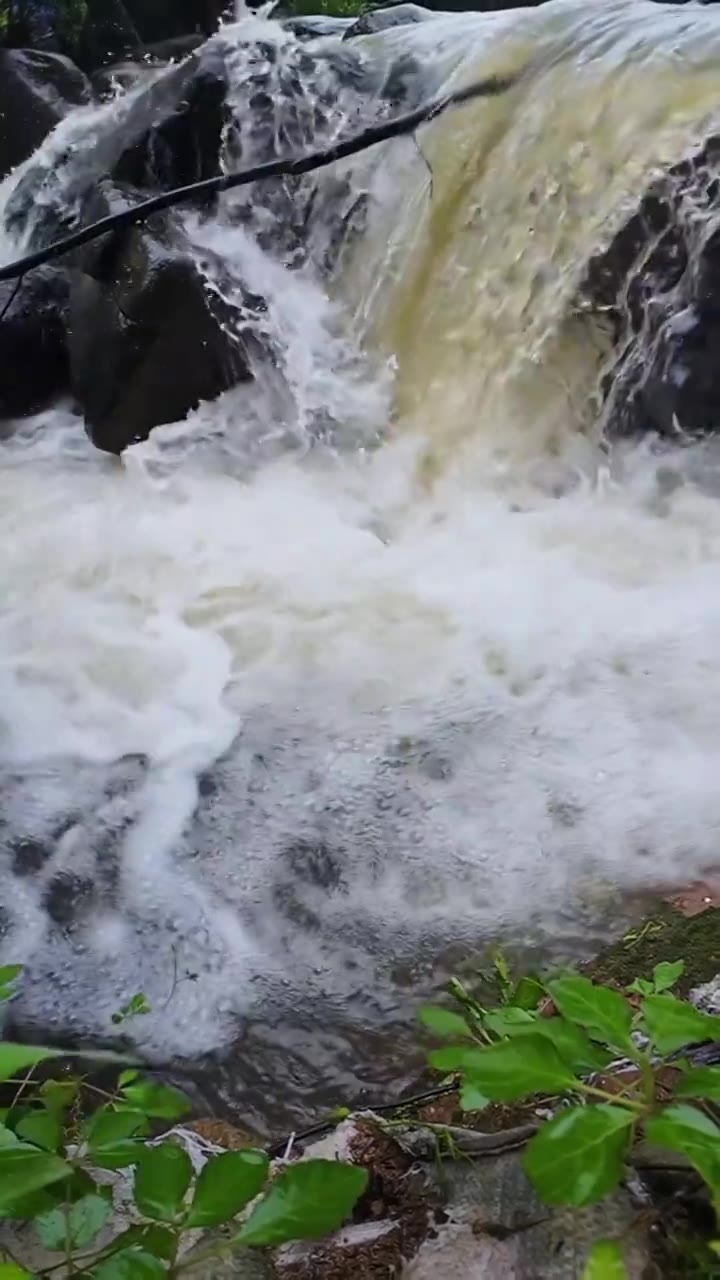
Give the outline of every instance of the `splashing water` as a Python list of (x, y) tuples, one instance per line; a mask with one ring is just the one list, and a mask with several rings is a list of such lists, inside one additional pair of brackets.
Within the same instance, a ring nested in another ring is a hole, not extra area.
[[(23, 425), (1, 446), (0, 748), (3, 770), (3, 956), (29, 964), (22, 1017), (60, 1033), (110, 1034), (110, 1012), (141, 988), (155, 1009), (136, 1029), (140, 1043), (155, 1056), (222, 1054), (242, 1035), (246, 1053), (223, 1087), (267, 1116), (271, 1076), (291, 1111), (322, 1076), (341, 1087), (403, 1074), (395, 1056), (367, 1067), (373, 1031), (408, 1017), (405, 990), (431, 979), (436, 957), (500, 936), (557, 951), (589, 944), (628, 892), (699, 875), (717, 861), (720, 694), (720, 508), (713, 445), (657, 457), (648, 444), (608, 455), (601, 443), (596, 385), (608, 349), (602, 329), (573, 305), (586, 259), (621, 223), (651, 177), (715, 126), (719, 12), (616, 0), (589, 11), (579, 0), (553, 0), (538, 10), (444, 16), (361, 40), (370, 62), (410, 53), (423, 65), (427, 95), (473, 77), (531, 66), (524, 83), (504, 98), (472, 105), (341, 168), (370, 199), (365, 233), (346, 249), (329, 285), (312, 261), (293, 273), (228, 218), (186, 224), (199, 253), (214, 249), (269, 303), (265, 321), (293, 394), (280, 403), (266, 383), (237, 389), (112, 461), (92, 452), (77, 418), (61, 406)], [(108, 108), (83, 108), (58, 127), (42, 154), (91, 138)], [(274, 23), (249, 17), (233, 33), (286, 41)], [(680, 481), (670, 493), (659, 477), (660, 464)]]

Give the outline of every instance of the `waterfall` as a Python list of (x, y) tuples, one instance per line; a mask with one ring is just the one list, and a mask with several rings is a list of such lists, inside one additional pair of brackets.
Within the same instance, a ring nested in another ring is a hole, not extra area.
[[(46, 1034), (112, 1038), (111, 1013), (140, 989), (154, 1009), (131, 1032), (151, 1058), (222, 1059), (220, 1092), (267, 1117), (272, 1088), (292, 1116), (322, 1095), (404, 1076), (416, 993), (438, 981), (446, 965), (498, 938), (554, 956), (580, 954), (624, 918), (632, 896), (702, 875), (716, 862), (720, 809), (720, 511), (714, 443), (657, 451), (649, 440), (607, 447), (599, 382), (611, 356), (607, 325), (578, 300), (587, 260), (621, 227), (649, 183), (717, 128), (718, 7), (664, 6), (645, 0), (552, 0), (538, 9), (440, 16), (354, 41), (381, 86), (400, 59), (412, 59), (416, 100), (489, 74), (526, 73), (509, 94), (456, 110), (411, 137), (381, 146), (311, 181), (318, 208), (332, 208), (341, 178), (364, 212), (329, 267), (321, 220), (299, 264), (262, 238), (272, 207), (258, 187), (244, 216), (240, 197), (225, 199), (211, 219), (189, 210), (182, 223), (200, 261), (222, 261), (230, 275), (209, 282), (221, 291), (239, 280), (266, 300), (261, 322), (274, 366), (112, 459), (93, 450), (71, 405), (61, 403), (14, 427), (0, 446), (0, 729), (2, 960), (28, 966), (18, 1020)], [(0, 213), (34, 165), (45, 165), (33, 216), (103, 138), (109, 121), (131, 108), (133, 89), (118, 101), (71, 112), (29, 163), (0, 186)], [(282, 48), (294, 39), (270, 18), (246, 17), (218, 37), (237, 43), (240, 84), (245, 45), (260, 39)], [(358, 99), (349, 91), (329, 115), (329, 133), (351, 126)], [(0, 261), (22, 249), (22, 234), (5, 232)]]

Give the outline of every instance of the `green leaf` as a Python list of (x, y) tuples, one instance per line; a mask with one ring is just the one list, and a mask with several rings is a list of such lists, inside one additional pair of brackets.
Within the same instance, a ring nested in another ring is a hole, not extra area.
[(676, 1104), (666, 1108), (659, 1114), (648, 1119), (646, 1123), (646, 1136), (649, 1142), (683, 1154), (698, 1171), (716, 1195), (720, 1190), (720, 1128), (701, 1111), (686, 1104)]
[(65, 1247), (67, 1231), (66, 1220), (66, 1211), (65, 1206), (52, 1208), (36, 1217), (33, 1224), (42, 1245), (49, 1250), (59, 1251)]
[(121, 1089), (139, 1079), (140, 1073), (137, 1069), (127, 1069), (120, 1074), (118, 1078), (118, 1085)]
[(459, 1101), (461, 1109), (465, 1111), (478, 1111), (483, 1109), (488, 1106), (490, 1101), (473, 1083), (466, 1081), (461, 1088)]
[(141, 1243), (146, 1250), (156, 1256), (170, 1261), (174, 1259), (177, 1248), (177, 1233), (171, 1229), (155, 1223), (142, 1228)]
[(617, 1049), (634, 1054), (635, 1050), (631, 1037), (632, 1010), (622, 995), (605, 987), (593, 984), (589, 979), (579, 976), (567, 976), (555, 979), (547, 984), (547, 989), (558, 1009), (565, 1019), (586, 1028), (590, 1037)]
[(441, 1072), (453, 1072), (463, 1069), (469, 1056), (472, 1063), (474, 1050), (464, 1046), (452, 1046), (445, 1048), (431, 1051), (427, 1056), (429, 1064)]
[(493, 1101), (508, 1101), (540, 1093), (562, 1092), (575, 1086), (577, 1080), (558, 1054), (554, 1046), (542, 1037), (531, 1034), (467, 1052), (465, 1064), (468, 1082)]
[(603, 1069), (611, 1060), (612, 1056), (608, 1051), (593, 1043), (580, 1027), (559, 1017), (539, 1018), (534, 1023), (533, 1032), (551, 1041), (554, 1045), (560, 1057), (574, 1072), (583, 1073)]
[(97, 1235), (106, 1222), (112, 1211), (112, 1201), (103, 1196), (96, 1194), (91, 1194), (82, 1198), (72, 1205), (69, 1212), (69, 1223), (71, 1240), (74, 1248), (82, 1248), (88, 1245)]
[(627, 992), (636, 993), (644, 996), (655, 992), (655, 987), (654, 982), (647, 979), (637, 978), (625, 988)]
[(720, 1067), (705, 1067), (691, 1070), (676, 1083), (673, 1092), (676, 1097), (703, 1098), (712, 1101), (720, 1101)]
[(534, 1028), (538, 1020), (536, 1015), (530, 1012), (511, 1005), (500, 1008), (486, 1013), (483, 1018), (483, 1026), (501, 1038), (507, 1038), (527, 1032), (529, 1028)]
[(522, 1161), (524, 1169), (541, 1198), (550, 1205), (566, 1204), (584, 1206), (600, 1199), (617, 1185), (622, 1175), (624, 1157), (630, 1141), (630, 1130), (634, 1117), (631, 1110), (604, 1104), (562, 1110), (530, 1140)]
[(94, 1280), (155, 1280), (159, 1277), (166, 1277), (168, 1273), (161, 1260), (140, 1248), (132, 1247), (113, 1254), (95, 1267), (92, 1273)]
[(145, 1148), (141, 1141), (126, 1139), (97, 1148), (92, 1151), (92, 1162), (95, 1167), (106, 1170), (118, 1170), (138, 1163), (143, 1155)]
[(19, 1140), (15, 1132), (3, 1125), (0, 1125), (0, 1148), (7, 1146), (17, 1146), (19, 1141)]
[(536, 977), (526, 976), (519, 980), (512, 995), (511, 1002), (513, 1006), (531, 1011), (536, 1009), (545, 992), (542, 984)]
[(287, 1169), (275, 1179), (268, 1193), (250, 1215), (248, 1220), (234, 1240), (239, 1244), (257, 1246), (277, 1245), (292, 1240), (319, 1238), (338, 1229), (349, 1215), (368, 1184), (368, 1171), (359, 1167), (334, 1161), (309, 1160), (298, 1162)]
[(174, 1142), (165, 1142), (159, 1145), (144, 1148), (135, 1173), (134, 1188), (135, 1205), (143, 1216), (162, 1221), (173, 1221), (182, 1209), (184, 1199), (193, 1177), (193, 1167), (189, 1156), (185, 1150)]
[(628, 1275), (624, 1262), (621, 1247), (615, 1240), (600, 1240), (593, 1245), (585, 1268), (582, 1274), (581, 1280), (627, 1280)]
[(188, 1114), (191, 1109), (187, 1098), (179, 1091), (171, 1087), (151, 1081), (143, 1081), (123, 1087), (123, 1096), (134, 1109), (143, 1112), (148, 1116), (166, 1119), (174, 1121)]
[(155, 1223), (150, 1224), (137, 1224), (123, 1231), (101, 1250), (99, 1256), (103, 1261), (120, 1252), (126, 1252), (132, 1247), (138, 1247), (144, 1252), (168, 1261), (172, 1261), (177, 1251), (178, 1235), (177, 1230)]
[(73, 1172), (71, 1166), (57, 1156), (23, 1144), (0, 1147), (0, 1209), (7, 1207), (22, 1197), (67, 1177)]
[(130, 1017), (150, 1014), (151, 1008), (144, 993), (137, 993), (123, 1006), (116, 1012), (112, 1014), (111, 1021), (116, 1025), (120, 1024)]
[(510, 975), (508, 963), (502, 948), (498, 948), (493, 955), (493, 966), (502, 985), (506, 987), (510, 981)]
[(30, 1067), (44, 1060), (61, 1056), (60, 1052), (37, 1046), (20, 1045), (3, 1041), (0, 1045), (0, 1081), (15, 1077), (18, 1073), (26, 1071)]
[(649, 995), (642, 1001), (641, 1013), (651, 1039), (660, 1053), (665, 1054), (692, 1044), (714, 1039), (720, 1039), (720, 1018), (703, 1013), (689, 1004), (669, 995)]
[(23, 965), (7, 965), (5, 966), (0, 966), (0, 986), (5, 987), (15, 981), (23, 971)]
[(682, 975), (685, 969), (685, 964), (683, 960), (673, 962), (661, 962), (656, 965), (653, 970), (653, 980), (656, 993), (661, 993), (672, 988)]
[(36, 1110), (23, 1118), (16, 1127), (16, 1132), (19, 1137), (46, 1151), (58, 1151), (61, 1144), (63, 1132), (61, 1121), (57, 1116), (46, 1110)]
[(471, 1038), (471, 1032), (464, 1018), (456, 1013), (442, 1008), (427, 1006), (420, 1010), (419, 1019), (430, 1031), (441, 1037), (452, 1037)]
[(32, 1274), (13, 1263), (0, 1263), (0, 1280), (32, 1280)]
[(0, 1206), (0, 1222), (8, 1221), (29, 1223), (34, 1221), (41, 1213), (47, 1212), (55, 1206), (55, 1198), (48, 1192), (42, 1190)]
[(115, 1110), (108, 1106), (104, 1106), (93, 1115), (85, 1125), (85, 1139), (91, 1152), (99, 1151), (122, 1140), (141, 1134), (145, 1135), (149, 1130), (149, 1125), (144, 1112), (135, 1110)]
[(68, 1107), (77, 1098), (80, 1088), (80, 1081), (75, 1078), (64, 1080), (52, 1080), (46, 1081), (41, 1085), (39, 1093), (46, 1108), (54, 1113), (60, 1113)]
[(220, 1154), (210, 1158), (203, 1168), (198, 1178), (191, 1209), (186, 1221), (187, 1227), (205, 1227), (226, 1222), (233, 1217), (260, 1192), (266, 1180), (269, 1162), (267, 1156), (260, 1151), (248, 1150)]

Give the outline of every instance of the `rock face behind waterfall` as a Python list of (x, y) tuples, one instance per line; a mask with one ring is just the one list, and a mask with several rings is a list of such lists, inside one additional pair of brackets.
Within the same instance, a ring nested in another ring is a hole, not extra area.
[[(0, 380), (0, 415), (9, 419), (37, 411), (43, 401), (62, 393), (71, 393), (84, 415), (89, 435), (98, 448), (115, 453), (146, 437), (155, 426), (180, 420), (202, 402), (254, 377), (259, 369), (278, 380), (278, 361), (269, 341), (259, 337), (263, 304), (216, 254), (199, 250), (187, 233), (188, 208), (124, 233), (96, 241), (59, 262), (52, 277), (54, 292), (30, 276), (13, 302), (11, 285), (0, 286), (0, 308), (10, 305), (0, 333), (0, 352), (22, 352), (27, 373), (23, 383), (7, 371)], [(4, 217), (8, 230), (34, 248), (53, 241), (77, 225), (86, 224), (155, 193), (218, 175), (226, 164), (237, 168), (320, 145), (344, 125), (349, 103), (356, 123), (406, 104), (413, 92), (408, 67), (381, 83), (346, 44), (321, 55), (290, 38), (279, 47), (263, 41), (243, 46), (219, 36), (106, 111), (88, 135), (64, 149), (46, 148), (26, 168), (7, 202)], [(320, 268), (329, 264), (360, 211), (346, 179), (328, 180), (321, 196), (310, 178), (270, 182), (218, 207), (217, 202), (199, 201), (188, 213), (200, 221), (222, 217), (229, 228), (242, 226), (289, 266), (301, 266), (313, 252)], [(44, 363), (42, 376), (26, 377), (36, 357)], [(29, 304), (35, 297), (42, 296), (42, 323)], [(53, 352), (45, 367), (42, 333)]]
[(633, 216), (623, 225), (607, 247), (590, 261), (582, 291), (586, 303), (610, 316), (615, 354), (604, 380), (606, 433), (610, 439), (652, 433), (666, 438), (701, 437), (720, 428), (720, 232), (716, 218), (720, 205), (720, 138), (712, 137), (693, 155), (672, 167), (647, 190)]
[(7, 176), (13, 168), (27, 160), (64, 115), (73, 107), (91, 100), (90, 86), (85, 76), (66, 58), (58, 54), (28, 50), (0, 50), (0, 180)]

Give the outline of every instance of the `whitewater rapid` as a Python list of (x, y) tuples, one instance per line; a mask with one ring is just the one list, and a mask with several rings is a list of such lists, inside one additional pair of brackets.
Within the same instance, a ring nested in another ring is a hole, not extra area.
[[(363, 1073), (362, 1034), (410, 1015), (413, 986), (432, 983), (437, 959), (502, 937), (556, 954), (593, 945), (633, 892), (700, 878), (716, 867), (720, 813), (720, 459), (713, 443), (659, 454), (650, 441), (609, 451), (603, 442), (596, 382), (607, 354), (602, 328), (572, 307), (587, 256), (609, 237), (653, 174), (706, 134), (714, 119), (720, 16), (716, 9), (613, 0), (590, 17), (584, 0), (553, 0), (539, 10), (445, 17), (367, 39), (368, 56), (403, 48), (428, 61), (428, 89), (538, 61), (524, 89), (452, 115), (419, 134), (356, 162), (353, 174), (372, 196), (368, 229), (328, 286), (308, 268), (293, 274), (228, 223), (190, 225), (198, 245), (219, 249), (270, 302), (268, 316), (295, 395), (291, 415), (242, 386), (113, 460), (93, 451), (71, 409), (61, 405), (19, 426), (0, 444), (0, 758), (3, 780), (2, 959), (28, 964), (23, 1016), (58, 1033), (111, 1035), (110, 1013), (138, 989), (155, 1009), (132, 1030), (159, 1057), (222, 1051), (264, 1020), (265, 1050), (298, 1056), (300, 1074)], [(101, 884), (99, 906), (68, 930), (51, 925), (44, 895), (60, 872)], [(54, 841), (53, 861), (36, 878), (17, 872), (18, 841)], [(85, 108), (61, 125), (49, 149), (87, 130)], [(102, 889), (102, 838), (113, 832), (113, 893)], [(123, 784), (107, 798), (104, 781), (126, 757)]]

